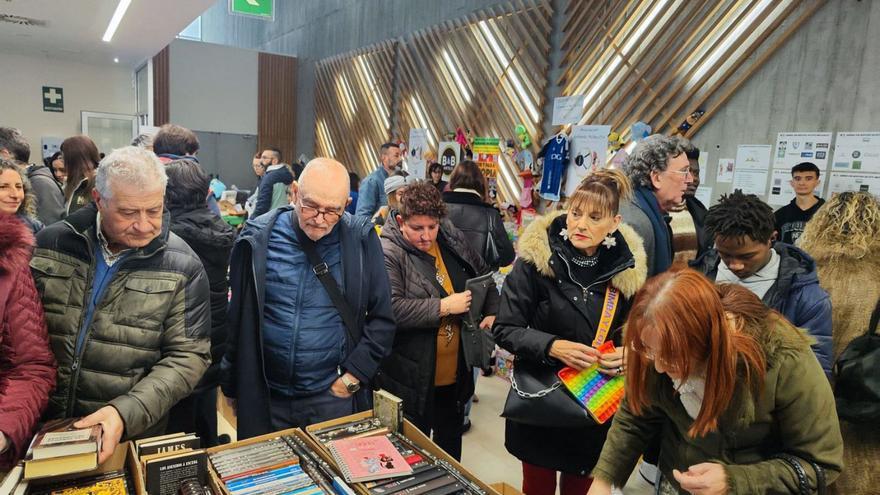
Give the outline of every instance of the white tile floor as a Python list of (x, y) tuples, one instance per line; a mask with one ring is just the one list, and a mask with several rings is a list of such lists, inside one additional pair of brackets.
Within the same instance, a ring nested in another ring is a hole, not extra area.
[[(487, 483), (505, 482), (520, 490), (522, 482), (521, 463), (504, 449), (504, 421), (500, 416), (509, 388), (509, 383), (500, 377), (479, 377), (476, 388), (479, 402), (474, 404), (471, 411), (472, 429), (463, 436), (463, 447), (462, 464), (475, 475)], [(637, 473), (633, 474), (623, 491), (624, 495), (649, 495), (653, 493), (652, 488), (640, 479)], [(218, 413), (220, 433), (228, 433), (235, 442), (235, 429)]]

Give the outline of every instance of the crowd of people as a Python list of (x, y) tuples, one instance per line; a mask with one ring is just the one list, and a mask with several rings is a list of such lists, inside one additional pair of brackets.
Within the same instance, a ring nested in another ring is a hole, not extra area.
[[(624, 485), (635, 468), (661, 493), (809, 493), (827, 484), (843, 493), (868, 493), (876, 487), (880, 440), (877, 427), (839, 420), (833, 390), (834, 364), (852, 340), (864, 334), (880, 293), (880, 264), (874, 244), (880, 241), (880, 205), (870, 193), (839, 193), (826, 202), (813, 195), (820, 173), (814, 164), (799, 164), (791, 172), (797, 198), (776, 213), (757, 196), (734, 191), (707, 209), (696, 197), (699, 151), (685, 138), (651, 135), (637, 144), (621, 169), (602, 169), (587, 176), (563, 205), (528, 224), (514, 248), (480, 167), (463, 159), (445, 182), (440, 165), (432, 164), (425, 180), (405, 174), (398, 144), (382, 144), (379, 167), (362, 181), (336, 160), (318, 157), (301, 168), (284, 163), (281, 151), (271, 147), (256, 154), (251, 165), (259, 180), (245, 206), (251, 219), (238, 231), (221, 219), (193, 131), (171, 124), (103, 157), (88, 136), (70, 136), (44, 164), (30, 165), (30, 145), (15, 128), (0, 129), (0, 470), (21, 459), (39, 419), (79, 418), (76, 427), (103, 425), (102, 462), (125, 440), (176, 431), (196, 431), (208, 447), (219, 443), (216, 419), (218, 389), (237, 413), (238, 439), (336, 418), (370, 408), (372, 388), (383, 388), (403, 399), (405, 416), (458, 460), (477, 374), (467, 357), (470, 331), (489, 337), (516, 356), (511, 394), (505, 406), (505, 448), (522, 463), (525, 495), (606, 493)], [(561, 366), (581, 370), (595, 365), (608, 377), (625, 377), (626, 397), (612, 421), (600, 424), (576, 408), (553, 381)], [(682, 248), (669, 222), (675, 211), (690, 218), (689, 267), (675, 261)], [(514, 263), (502, 285), (476, 297), (467, 282)], [(615, 350), (600, 353), (598, 343), (612, 341)], [(543, 380), (547, 389), (526, 390)]]

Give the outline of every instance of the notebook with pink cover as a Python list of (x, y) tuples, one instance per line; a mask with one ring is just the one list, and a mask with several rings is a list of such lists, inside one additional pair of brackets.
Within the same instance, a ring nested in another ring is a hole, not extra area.
[(351, 438), (336, 440), (329, 442), (329, 448), (339, 468), (347, 481), (351, 483), (368, 481), (407, 475), (412, 473), (411, 467), (386, 436), (372, 436), (374, 437)]

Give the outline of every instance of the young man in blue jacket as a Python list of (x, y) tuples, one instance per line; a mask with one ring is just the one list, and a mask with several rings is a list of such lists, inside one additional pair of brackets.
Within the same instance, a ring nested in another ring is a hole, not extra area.
[[(291, 427), (301, 427), (370, 408), (369, 383), (373, 380), (381, 360), (390, 353), (395, 331), (389, 283), (380, 242), (368, 218), (354, 217), (344, 211), (349, 201), (348, 171), (338, 162), (324, 157), (312, 160), (302, 172), (299, 182), (292, 185), (293, 206), (282, 207), (249, 221), (234, 246), (230, 264), (229, 346), (221, 364), (221, 386), (225, 396), (234, 400), (238, 410), (238, 436), (243, 439)], [(356, 322), (350, 329), (317, 275), (322, 269), (331, 275)], [(311, 264), (303, 248), (311, 244), (324, 263)]]
[(806, 253), (793, 245), (777, 242), (773, 209), (754, 195), (747, 195), (737, 190), (730, 194), (722, 197), (718, 203), (709, 209), (705, 222), (706, 230), (716, 246), (691, 265), (718, 283), (735, 283), (746, 287), (758, 296), (767, 306), (780, 312), (793, 324), (808, 331), (815, 340), (813, 350), (826, 373), (830, 377), (832, 365), (832, 318), (831, 301), (826, 291), (820, 287), (814, 260)]

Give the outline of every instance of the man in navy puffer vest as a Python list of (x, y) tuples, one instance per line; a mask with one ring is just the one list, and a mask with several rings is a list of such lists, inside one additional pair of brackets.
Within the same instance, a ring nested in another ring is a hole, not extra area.
[[(229, 348), (222, 362), (222, 390), (227, 397), (235, 400), (238, 411), (238, 436), (245, 438), (285, 428), (298, 427), (350, 414), (370, 407), (369, 383), (377, 372), (380, 361), (390, 352), (395, 330), (388, 277), (384, 267), (381, 245), (368, 218), (356, 218), (345, 212), (349, 196), (348, 170), (334, 160), (319, 157), (308, 164), (297, 183), (292, 184), (293, 206), (279, 208), (248, 222), (232, 251), (230, 282), (232, 293), (229, 315)], [(340, 314), (303, 251), (303, 242), (313, 243), (358, 321), (350, 336)]]

